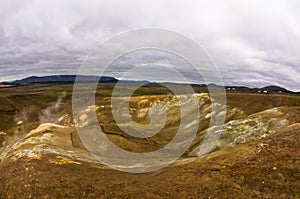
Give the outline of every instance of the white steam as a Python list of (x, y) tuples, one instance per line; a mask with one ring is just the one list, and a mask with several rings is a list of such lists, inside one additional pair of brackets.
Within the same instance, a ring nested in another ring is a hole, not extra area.
[(41, 114), (39, 115), (39, 119), (40, 123), (57, 123), (57, 119), (59, 114), (60, 107), (61, 109), (62, 102), (66, 96), (66, 92), (63, 92), (58, 98), (55, 104), (48, 106), (46, 109), (42, 110)]

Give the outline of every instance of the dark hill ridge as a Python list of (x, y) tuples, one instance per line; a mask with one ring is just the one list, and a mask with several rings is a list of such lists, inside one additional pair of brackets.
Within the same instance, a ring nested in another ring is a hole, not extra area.
[[(81, 82), (91, 82), (98, 81), (104, 83), (115, 83), (120, 81), (114, 77), (106, 76), (98, 77), (100, 76), (86, 75), (52, 75), (50, 76), (32, 76), (22, 79), (9, 82), (0, 82), (0, 87), (7, 87), (19, 85), (23, 84), (42, 83), (74, 83), (76, 79)], [(225, 86), (226, 92), (249, 93), (277, 94), (300, 94), (299, 92), (294, 92), (278, 86), (271, 85), (261, 88), (251, 88), (244, 86)], [(191, 84), (195, 89), (204, 92), (208, 92), (207, 85), (211, 88), (217, 89), (217, 90), (222, 88), (221, 86), (214, 84), (207, 84), (209, 85), (201, 84)], [(160, 87), (160, 84), (155, 82), (149, 82), (145, 80), (141, 82), (147, 82), (149, 83), (143, 86), (154, 87)], [(121, 80), (122, 82), (127, 83), (135, 83), (141, 81), (127, 80)], [(166, 82), (161, 85), (167, 84), (174, 84)], [(181, 84), (179, 83), (173, 83), (176, 84)]]
[(98, 76), (90, 76), (78, 75), (54, 75), (50, 76), (32, 76), (19, 80), (14, 81), (9, 83), (10, 84), (21, 84), (40, 83), (74, 83), (77, 77), (81, 82), (87, 82), (98, 81), (99, 79), (99, 82), (116, 82), (118, 81), (116, 78), (107, 76), (102, 76), (101, 78)]
[(299, 93), (288, 90), (284, 88), (277, 86), (272, 85), (268, 86), (260, 88), (251, 88), (244, 86), (226, 86), (226, 90), (227, 92), (231, 92), (254, 93), (274, 94), (299, 94)]
[(269, 86), (261, 88), (261, 90), (265, 90), (269, 92), (270, 93), (277, 92), (288, 93), (292, 93), (292, 92), (284, 88), (277, 86), (272, 85), (270, 86)]

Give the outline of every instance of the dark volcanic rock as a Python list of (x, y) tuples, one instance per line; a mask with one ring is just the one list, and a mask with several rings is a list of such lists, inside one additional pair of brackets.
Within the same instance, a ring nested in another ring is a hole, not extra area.
[(41, 76), (43, 77), (33, 76), (29, 77), (19, 80), (12, 82), (12, 84), (16, 84), (35, 83), (74, 83), (77, 77), (81, 82), (87, 82), (98, 81), (99, 79), (99, 82), (115, 82), (119, 81), (117, 79), (113, 77), (103, 76), (101, 78), (98, 76), (91, 76), (73, 75), (55, 75), (51, 76)]

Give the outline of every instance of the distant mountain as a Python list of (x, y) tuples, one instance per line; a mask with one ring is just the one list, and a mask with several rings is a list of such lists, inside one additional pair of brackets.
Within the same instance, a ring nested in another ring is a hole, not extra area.
[[(50, 76), (31, 76), (23, 79), (17, 80), (10, 82), (4, 82), (0, 83), (0, 88), (15, 86), (24, 84), (39, 83), (74, 83), (76, 79), (81, 82), (93, 82), (98, 81), (104, 83), (114, 83), (120, 81), (126, 83), (130, 83), (143, 82), (148, 84), (143, 86), (152, 87), (160, 86), (160, 83), (152, 82), (145, 80), (142, 81), (138, 80), (137, 81), (131, 80), (119, 80), (114, 77), (106, 76), (98, 77), (100, 76), (70, 75), (52, 75)], [(278, 86), (271, 85), (261, 88), (251, 88), (244, 86), (225, 86), (226, 92), (249, 93), (275, 94), (300, 94), (300, 92), (294, 92)], [(212, 93), (219, 90), (222, 91), (223, 87), (215, 84), (207, 84), (209, 85), (201, 84), (202, 85), (196, 84), (192, 84), (193, 87), (201, 90), (201, 92), (208, 92), (208, 88), (213, 89)], [(164, 84), (181, 84), (179, 83), (169, 83), (165, 82)]]
[(271, 93), (293, 93), (293, 92), (281, 87), (272, 85), (270, 86), (264, 87), (259, 90), (263, 90), (264, 92)]
[(249, 93), (254, 93), (271, 94), (300, 94), (295, 92), (294, 92), (278, 86), (270, 85), (272, 86), (268, 86), (260, 88), (251, 88), (243, 86), (226, 86), (226, 91), (229, 92)]
[(98, 76), (92, 76), (74, 75), (54, 75), (50, 76), (40, 76), (42, 77), (36, 76), (31, 76), (20, 80), (16, 80), (12, 82), (9, 82), (9, 84), (21, 84), (40, 83), (71, 83), (75, 82), (75, 79), (78, 78), (77, 80), (81, 81), (82, 82), (92, 82), (100, 80), (98, 81), (101, 82), (116, 82), (118, 81), (116, 78), (107, 76), (102, 76), (101, 78)]

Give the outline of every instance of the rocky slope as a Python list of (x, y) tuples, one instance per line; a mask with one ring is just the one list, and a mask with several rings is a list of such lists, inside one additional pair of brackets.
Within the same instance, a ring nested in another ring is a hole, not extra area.
[[(228, 148), (205, 158), (195, 158), (181, 159), (174, 164), (159, 171), (143, 174), (133, 174), (120, 172), (91, 162), (84, 161), (63, 153), (56, 154), (56, 150), (49, 153), (45, 153), (41, 156), (35, 153), (30, 155), (23, 155), (17, 159), (2, 161), (0, 167), (0, 198), (108, 198), (139, 198), (143, 197), (154, 198), (300, 198), (299, 184), (300, 176), (300, 158), (299, 154), (300, 124), (294, 124), (258, 141), (239, 145), (233, 148)], [(40, 129), (45, 127), (50, 125), (43, 125)], [(55, 127), (56, 129), (65, 127)]]
[[(144, 139), (136, 138), (123, 132), (113, 119), (111, 110), (110, 99), (105, 97), (98, 100), (95, 106), (88, 106), (73, 118), (70, 112), (59, 111), (55, 112), (55, 118), (49, 123), (41, 123), (35, 129), (37, 122), (30, 122), (16, 121), (17, 126), (12, 128), (9, 135), (5, 131), (0, 133), (0, 139), (2, 146), (0, 150), (0, 198), (55, 198), (59, 197), (80, 198), (138, 198), (142, 197), (159, 198), (221, 198), (296, 198), (300, 196), (300, 190), (298, 186), (300, 182), (299, 163), (300, 108), (296, 99), (292, 98), (293, 104), (286, 106), (284, 96), (274, 96), (268, 103), (272, 102), (273, 106), (258, 104), (254, 107), (248, 107), (229, 98), (227, 105), (215, 104), (216, 109), (212, 112), (212, 104), (217, 103), (206, 94), (197, 94), (196, 97), (200, 108), (200, 121), (196, 137), (190, 147), (178, 161), (164, 169), (145, 174), (131, 174), (114, 170), (100, 163), (87, 151), (79, 138), (75, 126), (82, 127), (98, 124), (98, 121), (91, 120), (89, 116), (95, 112), (102, 128), (111, 142), (119, 147), (132, 152), (150, 152), (160, 148), (172, 140), (176, 133), (181, 120), (178, 100), (172, 96), (167, 95), (140, 97), (130, 97), (129, 116), (140, 125), (145, 125), (151, 122), (149, 114), (153, 106), (159, 104), (165, 108), (167, 115), (166, 122), (162, 129), (157, 135)], [(200, 153), (203, 140), (208, 130), (220, 132), (220, 136), (212, 150), (208, 149), (209, 156), (204, 156)], [(220, 130), (215, 126), (209, 126), (210, 117), (218, 115), (225, 115), (225, 126)], [(182, 102), (189, 105), (191, 98), (196, 96), (185, 95)], [(126, 127), (129, 123), (121, 121), (120, 126)], [(124, 114), (124, 109), (118, 109), (117, 114)], [(121, 97), (118, 102), (122, 104), (126, 99)], [(188, 131), (191, 125), (186, 125), (184, 129)], [(189, 118), (190, 114), (182, 116)]]
[[(77, 159), (89, 162), (94, 161), (93, 158), (85, 149), (70, 118), (70, 114), (64, 114), (56, 120), (60, 124), (49, 123), (45, 123), (28, 133), (16, 135), (7, 139), (1, 149), (1, 159), (17, 159), (26, 156), (39, 157), (45, 154), (59, 154), (77, 160)], [(232, 147), (238, 144), (250, 142), (264, 138), (294, 123), (300, 122), (300, 107), (277, 107), (247, 116), (241, 110), (235, 109), (228, 109), (226, 120), (227, 121), (223, 127), (219, 138), (211, 153), (228, 147)], [(106, 113), (110, 111), (110, 105), (94, 106), (82, 110), (80, 115), (75, 120), (76, 125), (80, 127), (92, 125), (96, 121), (90, 121), (89, 114), (96, 112), (102, 128), (112, 142), (118, 146), (132, 152), (144, 152), (156, 150), (160, 147), (169, 142), (177, 132), (176, 126), (180, 120), (180, 112), (173, 107), (177, 107), (177, 102), (171, 100), (162, 102), (168, 111), (168, 119), (164, 128), (158, 135), (145, 139), (140, 139), (126, 134), (113, 122), (112, 115)], [(211, 112), (211, 101), (207, 94), (203, 94), (198, 96), (201, 111), (199, 131), (189, 150), (185, 154), (185, 156), (196, 157), (201, 155), (199, 153), (204, 137), (209, 129), (207, 122), (213, 114), (222, 114), (226, 108), (220, 104), (214, 113)], [(131, 109), (133, 117), (138, 123), (149, 120), (149, 114), (150, 104), (163, 101), (164, 97), (158, 98), (135, 99), (138, 103)], [(201, 122), (205, 123), (201, 128)], [(2, 132), (2, 138), (6, 133)], [(215, 126), (209, 127), (213, 130)], [(118, 125), (128, 125), (126, 123)]]

